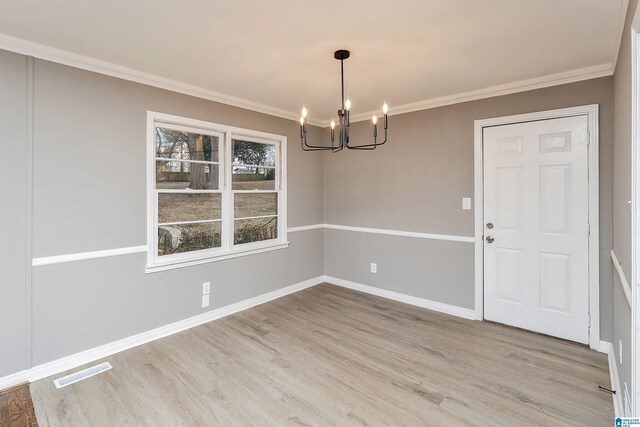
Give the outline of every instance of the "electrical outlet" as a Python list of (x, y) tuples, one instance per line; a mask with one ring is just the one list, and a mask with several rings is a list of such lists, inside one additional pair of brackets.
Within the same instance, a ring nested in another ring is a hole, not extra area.
[(377, 264), (375, 263), (371, 263), (370, 268), (371, 273), (377, 273)]
[(202, 289), (202, 293), (203, 295), (207, 295), (210, 294), (210, 282), (204, 282), (203, 285)]
[(622, 355), (623, 349), (622, 341), (620, 339), (619, 342), (619, 364), (622, 365), (623, 363), (623, 359)]
[(471, 198), (468, 198), (466, 197), (462, 199), (462, 209), (465, 210), (471, 210)]
[(210, 303), (210, 295), (203, 295), (202, 298), (202, 308), (208, 307)]

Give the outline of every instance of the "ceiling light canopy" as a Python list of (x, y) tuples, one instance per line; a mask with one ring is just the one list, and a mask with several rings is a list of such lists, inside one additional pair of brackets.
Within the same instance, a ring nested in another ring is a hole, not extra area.
[(302, 109), (302, 114), (300, 120), (300, 128), (301, 146), (304, 151), (324, 151), (329, 150), (336, 152), (346, 148), (360, 150), (372, 150), (387, 142), (388, 116), (387, 117), (388, 107), (385, 101), (382, 108), (383, 115), (384, 141), (378, 142), (377, 116), (374, 114), (372, 118), (373, 134), (373, 143), (360, 145), (350, 145), (349, 140), (350, 116), (351, 102), (349, 98), (345, 100), (344, 79), (344, 61), (350, 57), (350, 52), (347, 50), (337, 50), (334, 54), (335, 59), (340, 60), (341, 68), (341, 107), (338, 111), (338, 128), (339, 136), (338, 143), (335, 145), (335, 131), (336, 123), (332, 118), (331, 123), (331, 146), (327, 146), (311, 145), (307, 143), (307, 129), (306, 125), (308, 112), (304, 106)]

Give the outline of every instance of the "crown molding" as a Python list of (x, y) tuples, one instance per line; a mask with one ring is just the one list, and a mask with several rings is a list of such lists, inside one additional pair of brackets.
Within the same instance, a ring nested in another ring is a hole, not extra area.
[(625, 27), (626, 19), (628, 11), (629, 0), (622, 0), (621, 8), (618, 19), (618, 28), (616, 37), (614, 41), (614, 53), (612, 63), (612, 69), (614, 73), (616, 67)]
[[(253, 111), (295, 121), (299, 121), (299, 114), (236, 97), (228, 95), (152, 74), (82, 55), (17, 38), (0, 33), (0, 48), (9, 51), (73, 67), (154, 87)], [(321, 126), (321, 121), (309, 118), (308, 123), (315, 126)]]
[[(389, 105), (390, 110), (388, 115), (398, 115), (455, 104), (538, 89), (613, 75), (612, 63), (598, 65), (550, 75), (494, 86), (472, 91), (396, 106)], [(368, 112), (351, 115), (351, 122), (370, 120), (374, 112), (379, 115), (380, 111), (370, 111)], [(324, 126), (328, 126), (328, 121)]]
[[(0, 48), (17, 53), (93, 72), (216, 102), (294, 121), (299, 121), (299, 114), (206, 89), (97, 59), (6, 35), (0, 33)], [(397, 115), (449, 105), (543, 88), (612, 75), (614, 71), (614, 62), (598, 65), (490, 87), (472, 91), (400, 105), (392, 106), (389, 115)], [(368, 121), (378, 110), (351, 115), (351, 122)], [(324, 120), (308, 117), (307, 122), (312, 125), (325, 128), (330, 126), (330, 120)], [(620, 39), (623, 31), (619, 31)]]

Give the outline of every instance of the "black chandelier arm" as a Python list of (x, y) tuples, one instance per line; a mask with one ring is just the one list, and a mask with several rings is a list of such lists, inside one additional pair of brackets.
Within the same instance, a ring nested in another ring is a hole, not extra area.
[(307, 142), (307, 135), (306, 124), (301, 125), (301, 126), (301, 146), (304, 151), (323, 151), (332, 150), (332, 152), (340, 151), (343, 148), (341, 147), (337, 150), (338, 147), (332, 145), (330, 146), (321, 146), (309, 145)]
[(373, 143), (352, 146), (350, 143), (350, 111), (351, 103), (349, 99), (345, 99), (344, 70), (344, 61), (350, 57), (350, 52), (347, 50), (339, 50), (334, 53), (334, 58), (340, 61), (341, 107), (338, 111), (338, 118), (339, 124), (337, 145), (335, 139), (335, 129), (336, 123), (331, 119), (331, 146), (313, 145), (308, 144), (306, 122), (307, 112), (306, 108), (302, 108), (302, 115), (300, 119), (301, 131), (300, 129), (301, 146), (304, 151), (326, 151), (330, 150), (334, 153), (342, 150), (345, 148), (356, 150), (373, 150), (379, 146), (384, 145), (387, 141), (388, 128), (387, 115), (388, 107), (385, 101), (382, 109), (384, 116), (384, 140), (378, 143), (378, 136), (377, 117), (373, 115)]
[(331, 147), (322, 147), (308, 148), (303, 144), (301, 144), (303, 151), (311, 152), (312, 151), (322, 151), (333, 150), (333, 148)]
[(306, 143), (306, 136), (305, 138), (301, 140), (301, 146), (304, 152), (305, 151), (325, 151), (330, 150), (334, 151), (337, 147), (331, 146), (318, 146), (310, 145)]
[(372, 150), (379, 146), (383, 145), (387, 142), (388, 130), (388, 123), (387, 114), (384, 117), (384, 141), (380, 142), (377, 142), (377, 135), (376, 128), (374, 128), (374, 144), (366, 144), (355, 146), (349, 146), (347, 143), (347, 148), (351, 149), (360, 150)]
[(384, 141), (380, 142), (381, 143), (375, 142), (372, 144), (366, 144), (355, 146), (351, 146), (347, 145), (347, 148), (352, 149), (361, 149), (365, 150), (368, 149), (372, 150), (379, 146), (384, 145), (387, 141), (387, 136), (385, 131), (385, 137)]
[(355, 150), (363, 150), (361, 151), (368, 150), (373, 150), (377, 147), (376, 146), (372, 144), (368, 146), (354, 146), (356, 147), (351, 146), (347, 146), (348, 149)]

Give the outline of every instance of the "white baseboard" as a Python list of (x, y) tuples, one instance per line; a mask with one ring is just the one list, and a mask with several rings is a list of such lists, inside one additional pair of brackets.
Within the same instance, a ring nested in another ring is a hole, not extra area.
[(324, 282), (324, 276), (319, 276), (308, 280), (242, 301), (216, 309), (164, 326), (84, 351), (68, 356), (13, 374), (0, 378), (0, 390), (9, 387), (26, 382), (31, 382), (57, 374), (111, 355), (200, 325), (247, 309)]
[(371, 294), (393, 300), (439, 312), (473, 320), (476, 318), (475, 310), (464, 308), (404, 294), (379, 288), (329, 276), (325, 276), (325, 281), (332, 284), (343, 287)]
[(600, 352), (607, 353), (608, 357), (609, 370), (610, 374), (611, 390), (616, 391), (616, 394), (612, 394), (615, 417), (624, 417), (623, 396), (622, 398), (623, 391), (621, 387), (618, 374), (617, 363), (614, 346), (610, 343), (605, 341), (600, 341)]
[(608, 355), (612, 348), (612, 344), (606, 341), (600, 341), (600, 346), (598, 349), (594, 349), (600, 352)]

